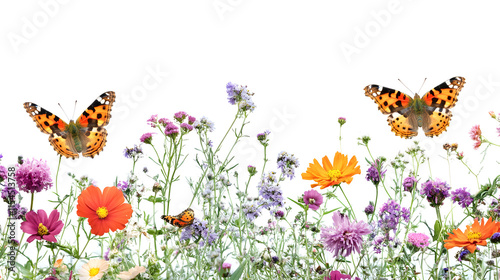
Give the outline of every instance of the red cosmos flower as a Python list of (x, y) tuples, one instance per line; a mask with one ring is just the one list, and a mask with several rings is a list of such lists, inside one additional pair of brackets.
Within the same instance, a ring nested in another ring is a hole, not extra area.
[(122, 191), (116, 187), (106, 187), (103, 192), (97, 187), (92, 185), (82, 191), (82, 192), (78, 198), (77, 211), (77, 216), (88, 218), (89, 225), (91, 226), (91, 233), (97, 235), (101, 236), (110, 231), (120, 230), (124, 229), (133, 212), (130, 204), (124, 202), (125, 200)]

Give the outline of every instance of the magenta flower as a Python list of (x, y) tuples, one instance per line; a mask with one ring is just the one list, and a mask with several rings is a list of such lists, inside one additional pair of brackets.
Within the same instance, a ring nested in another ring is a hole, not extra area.
[(409, 233), (408, 236), (408, 243), (409, 243), (416, 247), (421, 248), (425, 248), (429, 246), (429, 236), (426, 235), (422, 233)]
[(176, 125), (172, 123), (168, 123), (165, 128), (165, 135), (174, 138), (179, 134), (179, 130), (177, 126)]
[(189, 116), (188, 119), (188, 124), (193, 125), (195, 123), (196, 119), (195, 117), (191, 116)]
[(147, 144), (151, 144), (152, 138), (154, 133), (155, 135), (156, 133), (147, 132), (149, 133), (145, 133), (140, 137), (140, 141), (143, 143)]
[(458, 202), (459, 205), (463, 208), (465, 208), (469, 206), (473, 201), (474, 200), (471, 195), (466, 189), (465, 187), (452, 191), (451, 194), (451, 198), (453, 201), (453, 203)]
[(344, 117), (340, 117), (339, 116), (338, 121), (340, 125), (341, 126), (345, 124), (346, 122), (346, 118)]
[(178, 121), (180, 123), (182, 123), (184, 119), (186, 119), (187, 116), (188, 118), (188, 114), (182, 111), (180, 111), (174, 114), (174, 119)]
[(32, 159), (31, 162), (28, 158), (21, 165), (17, 164), (17, 169), (15, 174), (15, 178), (18, 184), (19, 190), (32, 193), (41, 191), (45, 189), (46, 190), (52, 187), (52, 180), (50, 176), (50, 170), (46, 162), (40, 160)]
[(427, 182), (423, 183), (420, 192), (420, 194), (426, 197), (431, 207), (442, 206), (444, 199), (450, 196), (449, 191), (451, 187), (445, 182), (438, 179), (434, 180), (436, 181), (428, 180)]
[(185, 123), (182, 123), (180, 126), (181, 130), (183, 133), (187, 133), (193, 130), (193, 126), (189, 124)]
[(318, 210), (320, 206), (323, 202), (323, 198), (321, 194), (315, 190), (313, 189), (312, 189), (308, 191), (305, 191), (303, 199), (304, 203), (310, 207), (308, 208), (315, 211)]
[(0, 165), (0, 183), (4, 181), (5, 179), (6, 181), (8, 177), (7, 173), (8, 175), (7, 169), (3, 166)]
[(156, 114), (154, 115), (153, 115), (147, 120), (147, 124), (154, 128), (156, 128), (156, 124), (158, 121), (158, 115)]
[(57, 242), (55, 235), (58, 235), (61, 231), (63, 227), (63, 222), (59, 218), (59, 213), (55, 208), (51, 213), (48, 218), (45, 211), (40, 209), (38, 213), (31, 211), (26, 214), (26, 221), (22, 222), (20, 227), (23, 232), (32, 235), (28, 237), (27, 242), (29, 243), (36, 239), (39, 240), (45, 240), (49, 242)]
[(334, 253), (335, 258), (339, 255), (346, 257), (350, 255), (354, 251), (360, 252), (363, 240), (362, 236), (372, 232), (367, 223), (363, 221), (359, 222), (350, 222), (349, 219), (338, 211), (333, 213), (333, 227), (323, 227), (321, 230), (321, 241), (327, 251)]
[(470, 133), (470, 135), (471, 139), (475, 141), (474, 145), (474, 149), (478, 149), (482, 142), (481, 141), (481, 137), (482, 133), (479, 125), (474, 125), (476, 126), (473, 126), (469, 133)]
[(158, 123), (164, 126), (165, 126), (170, 123), (172, 122), (168, 119), (166, 118), (160, 118), (158, 121)]
[(343, 274), (342, 274), (338, 271), (331, 271), (329, 275), (330, 276), (325, 276), (324, 280), (340, 280), (351, 279), (351, 276)]

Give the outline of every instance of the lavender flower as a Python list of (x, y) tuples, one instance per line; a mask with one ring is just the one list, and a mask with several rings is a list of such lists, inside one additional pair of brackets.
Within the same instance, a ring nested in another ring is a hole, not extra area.
[(376, 187), (380, 183), (381, 178), (383, 179), (387, 170), (383, 170), (383, 160), (379, 159), (376, 159), (371, 165), (367, 171), (366, 177), (367, 181), (371, 181)]
[(193, 125), (195, 129), (196, 129), (201, 132), (204, 131), (213, 132), (215, 128), (214, 125), (214, 123), (206, 118), (207, 117), (202, 117), (201, 120), (199, 120), (195, 121)]
[(20, 193), (16, 190), (18, 189), (6, 187), (2, 189), (1, 194), (1, 198), (8, 204), (14, 203), (15, 202), (15, 198), (18, 193)]
[(252, 221), (259, 216), (260, 216), (262, 208), (262, 203), (258, 203), (260, 202), (254, 200), (250, 201), (246, 201), (242, 206), (240, 211), (242, 211), (246, 217), (250, 222)]
[(9, 206), (8, 211), (9, 216), (13, 219), (24, 219), (25, 216), (28, 211), (26, 207), (22, 207), (20, 204), (16, 203), (16, 204)]
[(262, 133), (257, 134), (257, 139), (264, 147), (268, 146), (269, 140), (269, 138), (267, 137), (271, 132), (268, 130), (267, 130)]
[(426, 235), (422, 233), (409, 233), (408, 236), (408, 243), (409, 243), (416, 247), (424, 249), (425, 248), (429, 246), (429, 236)]
[(468, 191), (467, 192), (465, 187), (463, 188), (462, 188), (452, 191), (452, 195), (451, 199), (453, 200), (453, 203), (458, 202), (459, 205), (463, 208), (465, 208), (469, 206), (473, 201), (473, 199), (471, 195)]
[(157, 134), (153, 132), (154, 133), (149, 132), (148, 133), (144, 133), (140, 138), (140, 142), (147, 144), (151, 144), (152, 142), (152, 140), (153, 134)]
[(188, 240), (192, 238), (194, 239), (203, 238), (199, 244), (201, 248), (206, 244), (211, 245), (218, 240), (219, 236), (218, 234), (210, 231), (207, 227), (207, 221), (202, 221), (196, 218), (195, 218), (192, 224), (184, 228), (181, 234), (180, 241)]
[(314, 211), (318, 210), (320, 206), (323, 202), (323, 198), (321, 194), (315, 190), (313, 188), (312, 190), (306, 191), (304, 193), (303, 200), (305, 204), (309, 206), (309, 209), (314, 210)]
[(450, 191), (450, 186), (445, 182), (438, 179), (434, 180), (436, 181), (429, 180), (422, 184), (422, 189), (420, 190), (420, 194), (425, 196), (432, 207), (436, 207), (443, 205), (444, 199), (450, 196), (449, 189)]
[(364, 221), (351, 223), (348, 218), (343, 216), (340, 212), (336, 211), (333, 215), (333, 227), (323, 227), (321, 230), (321, 241), (327, 251), (334, 253), (335, 258), (339, 255), (346, 257), (356, 250), (359, 254), (363, 240), (362, 236), (371, 233), (371, 231), (368, 224)]
[(417, 182), (417, 179), (414, 177), (412, 176), (408, 176), (410, 177), (405, 178), (403, 182), (404, 191), (411, 192), (415, 186)]
[(228, 94), (228, 102), (232, 105), (238, 104), (238, 107), (241, 112), (248, 111), (252, 112), (256, 107), (251, 98), (255, 94), (250, 92), (247, 88), (247, 86), (243, 86), (229, 82), (226, 86), (226, 91)]
[(367, 216), (373, 214), (375, 210), (374, 207), (373, 203), (370, 201), (369, 205), (366, 207), (365, 207), (364, 211)]
[(490, 241), (493, 243), (500, 243), (500, 232), (498, 232), (494, 233), (490, 238)]
[(292, 154), (287, 154), (289, 153), (282, 151), (284, 152), (279, 153), (277, 160), (277, 164), (279, 169), (280, 167), (282, 174), (283, 174), (289, 178), (290, 180), (294, 178), (294, 172), (296, 167), (299, 167), (299, 163), (297, 158)]
[(469, 250), (465, 249), (463, 249), (459, 254), (457, 259), (461, 262), (461, 261), (465, 260), (465, 261), (469, 260), (465, 257), (471, 253)]
[(139, 158), (143, 157), (143, 152), (141, 147), (136, 145), (135, 144), (133, 148), (126, 148), (124, 151), (124, 155), (126, 158), (130, 158), (134, 160), (136, 160)]
[(35, 193), (33, 192), (39, 192), (45, 189), (46, 190), (52, 187), (53, 184), (50, 175), (50, 170), (46, 162), (39, 160), (34, 159), (30, 160), (29, 159), (24, 161), (21, 165), (17, 164), (17, 169), (15, 174), (15, 178), (17, 182), (20, 191)]
[(410, 218), (410, 213), (408, 209), (400, 206), (397, 202), (393, 200), (389, 200), (380, 208), (379, 215), (380, 219), (378, 221), (378, 227), (387, 235), (390, 230), (393, 230), (395, 234), (398, 225), (402, 219), (408, 223)]
[(263, 176), (259, 182), (257, 186), (258, 190), (259, 190), (259, 194), (262, 198), (262, 207), (269, 209), (272, 207), (283, 206), (283, 197), (281, 188), (279, 186), (278, 181), (276, 177), (276, 172), (269, 172), (268, 174)]
[(129, 187), (129, 183), (126, 181), (120, 181), (119, 183), (118, 181), (117, 187), (123, 191), (121, 192), (125, 192)]

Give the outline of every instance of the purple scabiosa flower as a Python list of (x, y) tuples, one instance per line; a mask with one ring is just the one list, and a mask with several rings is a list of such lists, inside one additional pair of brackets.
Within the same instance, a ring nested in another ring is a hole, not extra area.
[(411, 192), (413, 191), (414, 187), (415, 187), (418, 180), (414, 177), (412, 176), (408, 176), (410, 177), (405, 178), (403, 182), (404, 191)]
[(284, 217), (284, 212), (281, 210), (279, 210), (275, 212), (274, 216), (279, 219)]
[(279, 207), (283, 206), (283, 202), (284, 198), (283, 199), (282, 191), (279, 185), (279, 183), (276, 177), (276, 172), (269, 172), (268, 174), (263, 176), (259, 182), (257, 186), (258, 190), (259, 190), (259, 194), (262, 198), (262, 207), (263, 207), (269, 210), (272, 207)]
[(465, 257), (471, 253), (469, 250), (465, 249), (463, 249), (463, 250), (459, 252), (457, 260), (461, 262), (465, 260), (466, 261), (467, 261), (469, 260)]
[(410, 213), (408, 209), (399, 205), (396, 201), (392, 200), (388, 200), (381, 208), (378, 215), (379, 215), (378, 226), (384, 233), (386, 236), (391, 229), (395, 233), (399, 223), (402, 219), (408, 223), (410, 218)]
[(0, 183), (4, 181), (5, 180), (7, 180), (8, 176), (8, 172), (6, 168), (5, 167), (0, 165)]
[(431, 207), (438, 207), (442, 205), (445, 198), (450, 196), (449, 189), (450, 191), (450, 186), (445, 182), (438, 179), (434, 180), (436, 181), (429, 180), (422, 184), (422, 189), (420, 190), (420, 194), (425, 196), (430, 204)]
[(141, 146), (134, 145), (134, 147), (132, 148), (126, 148), (124, 151), (124, 155), (126, 158), (130, 158), (134, 160), (136, 160), (139, 158), (143, 157), (143, 153), (142, 148)]
[(108, 248), (104, 254), (104, 256), (103, 256), (106, 261), (107, 261), (111, 260), (109, 259), (110, 249), (108, 246)]
[(295, 174), (294, 175), (295, 168), (299, 167), (299, 163), (297, 158), (292, 154), (287, 154), (289, 153), (283, 151), (283, 152), (279, 153), (277, 160), (277, 164), (279, 169), (280, 167), (282, 174), (283, 174), (289, 178), (290, 180), (294, 178)]
[(268, 130), (267, 130), (262, 133), (257, 134), (257, 140), (264, 146), (268, 146), (269, 140), (269, 138), (267, 137), (271, 132)]
[(126, 181), (119, 181), (117, 185), (118, 188), (124, 192), (129, 188), (129, 183)]
[(241, 207), (240, 211), (242, 211), (245, 216), (250, 222), (261, 215), (261, 211), (263, 207), (261, 202), (254, 200), (250, 200), (252, 201), (245, 201)]
[(183, 124), (180, 124), (180, 127), (183, 134), (189, 133), (189, 132), (193, 130), (193, 126), (189, 124), (185, 123), (181, 123)]
[(343, 126), (346, 122), (346, 118), (344, 117), (339, 117), (338, 120), (338, 124), (339, 122), (340, 126)]
[(365, 207), (364, 211), (367, 216), (368, 216), (374, 213), (375, 210), (374, 207), (373, 203), (370, 201), (369, 205), (366, 207)]
[(206, 118), (207, 117), (203, 117), (199, 120), (196, 120), (193, 124), (194, 128), (201, 132), (204, 131), (212, 132), (215, 130), (214, 123)]
[(381, 179), (383, 179), (387, 170), (383, 170), (383, 160), (379, 159), (376, 159), (371, 165), (367, 171), (366, 177), (367, 181), (371, 181), (376, 187), (379, 184)]
[(18, 168), (15, 173), (15, 178), (18, 184), (19, 190), (30, 193), (39, 192), (45, 189), (46, 190), (52, 187), (53, 184), (50, 175), (50, 170), (46, 162), (41, 160), (32, 159), (32, 160), (27, 159), (21, 165), (17, 164), (16, 167)]
[(188, 114), (183, 111), (180, 111), (174, 114), (174, 119), (180, 123), (182, 123), (188, 116)]
[(408, 236), (408, 243), (409, 243), (416, 247), (424, 249), (425, 248), (429, 246), (429, 236), (426, 235), (422, 233), (409, 233)]
[(356, 251), (359, 253), (362, 246), (363, 238), (361, 236), (372, 233), (367, 223), (363, 221), (359, 222), (350, 222), (348, 218), (344, 216), (339, 212), (337, 211), (333, 213), (333, 227), (325, 227), (321, 228), (321, 241), (326, 250), (333, 253), (335, 257), (340, 256), (348, 257), (352, 252)]
[(140, 142), (147, 144), (151, 144), (152, 140), (153, 134), (157, 134), (153, 132), (154, 133), (148, 132), (148, 133), (144, 133), (140, 138)]
[(310, 209), (315, 211), (318, 210), (320, 206), (323, 202), (323, 198), (321, 194), (315, 190), (313, 189), (304, 192), (303, 200), (305, 204), (309, 206), (309, 210)]
[(466, 189), (465, 187), (452, 191), (451, 194), (451, 198), (453, 201), (453, 203), (458, 202), (459, 205), (463, 208), (465, 208), (469, 206), (473, 201), (474, 200), (471, 195)]
[(156, 127), (158, 120), (158, 115), (156, 114), (154, 115), (153, 115), (147, 120), (147, 124), (154, 128), (156, 128)]
[(27, 240), (28, 243), (31, 243), (34, 239), (41, 240), (45, 240), (49, 242), (57, 242), (55, 235), (58, 235), (61, 231), (63, 227), (63, 222), (59, 218), (59, 214), (58, 210), (54, 209), (48, 217), (45, 211), (40, 209), (37, 212), (31, 211), (26, 214), (26, 221), (22, 222), (20, 226), (21, 230), (25, 233), (30, 234)]
[(179, 129), (176, 125), (172, 123), (168, 123), (165, 128), (165, 132), (164, 130), (165, 135), (171, 137), (171, 138), (175, 138), (179, 133)]
[(24, 219), (26, 214), (28, 211), (29, 210), (25, 207), (22, 207), (19, 203), (15, 203), (15, 204), (9, 206), (8, 208), (8, 212), (9, 216), (13, 219), (18, 220)]
[(500, 232), (498, 232), (494, 233), (490, 238), (490, 241), (493, 243), (500, 243)]
[(9, 204), (14, 203), (16, 197), (19, 192), (14, 188), (6, 187), (2, 189), (1, 193), (1, 197), (4, 201), (5, 202)]
[(338, 271), (332, 271), (328, 274), (329, 275), (324, 277), (324, 280), (342, 280), (351, 279), (351, 277), (352, 276), (343, 274)]

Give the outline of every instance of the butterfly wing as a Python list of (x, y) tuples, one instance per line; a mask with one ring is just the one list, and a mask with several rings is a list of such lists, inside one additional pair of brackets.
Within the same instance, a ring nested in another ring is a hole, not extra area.
[(465, 78), (456, 76), (444, 82), (432, 89), (423, 96), (422, 99), (426, 104), (428, 106), (435, 108), (446, 108), (448, 109), (454, 107), (457, 101), (457, 97), (459, 93), (463, 87), (465, 83)]
[(83, 128), (81, 137), (83, 149), (82, 150), (82, 155), (86, 157), (93, 157), (102, 151), (106, 143), (107, 132), (104, 127), (104, 126), (108, 124), (111, 117), (110, 113), (116, 96), (114, 92), (110, 91), (102, 94), (80, 115), (76, 122)]
[(452, 115), (451, 111), (445, 108), (434, 108), (430, 107), (427, 109), (429, 116), (426, 121), (424, 120), (422, 127), (425, 133), (425, 135), (430, 137), (437, 136), (444, 132), (449, 125)]
[(178, 215), (176, 216), (171, 216), (163, 215), (161, 218), (167, 222), (171, 224), (180, 228), (187, 226), (192, 224), (194, 220), (194, 211), (190, 208), (188, 208)]
[(416, 116), (413, 112), (411, 108), (406, 108), (400, 111), (392, 113), (388, 117), (388, 122), (391, 127), (391, 131), (395, 133), (397, 137), (398, 136), (405, 138), (411, 138), (418, 135), (418, 122)]
[(404, 93), (390, 88), (384, 87), (377, 85), (369, 85), (365, 87), (365, 95), (371, 98), (378, 105), (378, 109), (384, 114), (389, 114), (400, 111), (409, 106), (412, 102), (412, 98)]
[(24, 107), (37, 126), (43, 133), (50, 134), (49, 141), (52, 146), (57, 153), (68, 158), (77, 158), (78, 154), (74, 146), (71, 141), (67, 141), (68, 135), (66, 131), (68, 124), (66, 123), (57, 116), (48, 111), (34, 103), (27, 102), (24, 103)]

